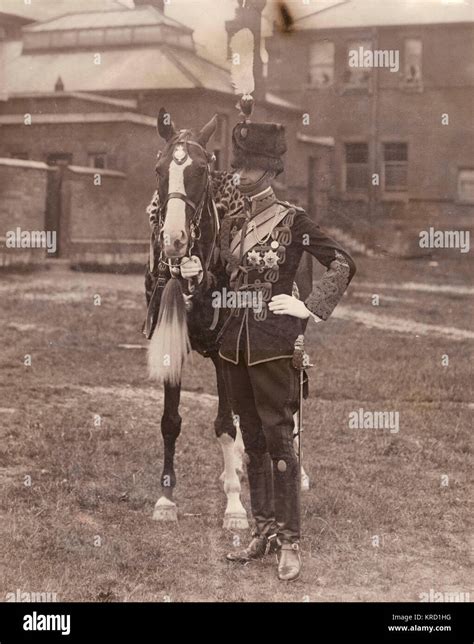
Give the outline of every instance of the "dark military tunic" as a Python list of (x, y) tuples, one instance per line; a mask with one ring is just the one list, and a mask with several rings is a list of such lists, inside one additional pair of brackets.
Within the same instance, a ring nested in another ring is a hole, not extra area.
[(250, 366), (267, 361), (292, 357), (297, 336), (303, 332), (303, 320), (289, 315), (277, 315), (269, 310), (268, 305), (273, 296), (281, 294), (292, 295), (295, 277), (303, 252), (307, 251), (328, 269), (305, 301), (307, 307), (314, 315), (326, 321), (342, 296), (355, 272), (355, 265), (349, 254), (333, 239), (328, 236), (301, 209), (276, 199), (272, 189), (268, 189), (248, 201), (247, 214), (236, 217), (225, 217), (221, 231), (221, 252), (229, 273), (231, 287), (238, 291), (255, 291), (261, 293), (262, 308), (236, 307), (230, 314), (223, 329), (220, 356), (226, 360), (238, 364), (240, 352), (245, 355), (245, 362)]

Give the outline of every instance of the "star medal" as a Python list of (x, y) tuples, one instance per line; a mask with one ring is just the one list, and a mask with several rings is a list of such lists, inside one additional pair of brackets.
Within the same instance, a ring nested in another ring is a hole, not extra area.
[(263, 260), (265, 267), (270, 269), (275, 268), (278, 264), (280, 258), (279, 257), (277, 253), (273, 250), (267, 250), (263, 256)]
[(247, 255), (247, 261), (249, 265), (254, 266), (258, 266), (261, 264), (262, 258), (259, 252), (252, 250)]

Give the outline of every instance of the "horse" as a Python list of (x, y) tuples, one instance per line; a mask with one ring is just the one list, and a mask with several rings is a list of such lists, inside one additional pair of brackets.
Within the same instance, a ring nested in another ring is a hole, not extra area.
[[(219, 184), (226, 182), (229, 197), (237, 208), (244, 203), (237, 190), (233, 190), (228, 175), (212, 175), (213, 155), (206, 150), (206, 145), (217, 127), (217, 120), (215, 116), (198, 132), (187, 129), (177, 130), (167, 111), (161, 108), (157, 120), (158, 132), (165, 144), (156, 164), (157, 189), (148, 211), (153, 227), (150, 250), (150, 258), (145, 280), (148, 310), (145, 331), (150, 341), (148, 349), (148, 363), (150, 376), (164, 384), (164, 408), (161, 420), (164, 454), (161, 482), (162, 494), (154, 506), (153, 519), (160, 521), (177, 521), (177, 507), (172, 495), (177, 482), (174, 466), (175, 444), (181, 430), (181, 417), (179, 413), (182, 370), (191, 349), (212, 360), (216, 374), (218, 401), (217, 415), (214, 422), (215, 433), (223, 451), (224, 463), (223, 481), (227, 502), (223, 522), (224, 529), (245, 529), (249, 527), (246, 511), (240, 499), (243, 454), (244, 448), (237, 418), (233, 415), (225, 389), (221, 359), (218, 354), (217, 337), (222, 322), (219, 310), (212, 306), (212, 294), (225, 286), (227, 279), (224, 267), (220, 260), (217, 243), (222, 212), (218, 213), (213, 194)], [(183, 258), (198, 256), (204, 269), (200, 284), (181, 278), (179, 265)]]
[[(247, 513), (240, 500), (244, 447), (238, 419), (232, 412), (225, 388), (217, 341), (222, 322), (220, 311), (213, 306), (213, 294), (227, 286), (228, 277), (219, 255), (218, 238), (221, 220), (226, 214), (235, 215), (244, 209), (244, 199), (231, 172), (212, 170), (213, 156), (205, 148), (218, 124), (215, 116), (198, 132), (187, 129), (177, 130), (168, 112), (162, 107), (157, 118), (158, 133), (166, 145), (159, 154), (156, 167), (157, 187), (147, 211), (152, 229), (149, 260), (145, 278), (146, 301), (148, 306), (145, 334), (150, 341), (148, 352), (148, 365), (151, 378), (162, 382), (164, 387), (164, 407), (161, 423), (164, 452), (161, 486), (162, 493), (154, 507), (153, 518), (158, 521), (177, 521), (177, 506), (173, 497), (176, 480), (174, 465), (175, 445), (181, 431), (181, 417), (179, 413), (182, 370), (190, 350), (195, 350), (203, 356), (212, 360), (216, 373), (218, 408), (214, 424), (215, 433), (223, 451), (224, 469), (221, 478), (227, 499), (223, 522), (224, 529), (248, 529)], [(179, 262), (192, 255), (198, 256), (203, 267), (202, 281), (198, 285), (181, 277)], [(302, 292), (311, 290), (311, 273), (306, 270), (300, 273), (298, 284)], [(304, 491), (309, 488), (309, 478), (301, 467), (301, 486)]]

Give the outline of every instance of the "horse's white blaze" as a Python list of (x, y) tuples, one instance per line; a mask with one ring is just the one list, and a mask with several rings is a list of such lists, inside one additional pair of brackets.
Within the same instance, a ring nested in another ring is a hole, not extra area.
[[(186, 205), (184, 201), (180, 199), (172, 199), (168, 202), (163, 231), (164, 235), (172, 236), (180, 233), (185, 230), (186, 220)], [(187, 196), (184, 181), (184, 170), (192, 164), (192, 160), (189, 156), (184, 163), (179, 164), (172, 160), (169, 167), (169, 193), (176, 192)]]

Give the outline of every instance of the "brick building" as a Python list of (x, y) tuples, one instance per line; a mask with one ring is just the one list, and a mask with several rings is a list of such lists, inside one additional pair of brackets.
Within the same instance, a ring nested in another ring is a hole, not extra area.
[[(447, 227), (471, 227), (474, 199), (473, 119), (474, 107), (474, 12), (472, 0), (460, 3), (435, 1), (351, 0), (330, 7), (297, 20), (290, 35), (277, 30), (266, 42), (269, 55), (267, 88), (302, 106), (310, 120), (301, 130), (303, 137), (328, 137), (334, 141), (332, 171), (321, 171), (317, 159), (308, 161), (313, 189), (328, 206), (325, 210), (330, 221), (372, 240), (385, 230), (410, 235), (410, 225), (416, 228), (425, 223)], [(351, 66), (351, 52), (362, 49), (398, 52), (398, 68)], [(386, 240), (375, 239), (376, 244), (386, 246)]]
[[(213, 114), (218, 113), (218, 129), (210, 143), (216, 154), (218, 167), (228, 168), (232, 127), (237, 118), (236, 100), (229, 71), (198, 55), (194, 43), (192, 30), (167, 16), (163, 2), (146, 3), (136, 1), (133, 9), (109, 2), (106, 11), (85, 11), (53, 17), (46, 21), (25, 23), (25, 18), (19, 19), (3, 53), (3, 82), (7, 100), (0, 101), (0, 158), (18, 160), (24, 164), (0, 163), (0, 193), (2, 202), (10, 204), (9, 209), (0, 205), (0, 225), (6, 228), (11, 211), (12, 196), (4, 173), (24, 173), (26, 193), (32, 173), (48, 172), (48, 192), (60, 190), (59, 206), (51, 211), (51, 203), (59, 203), (53, 194), (48, 196), (46, 219), (59, 233), (58, 257), (88, 257), (95, 252), (114, 261), (146, 252), (148, 232), (144, 211), (155, 185), (154, 167), (157, 149), (161, 145), (156, 134), (156, 114), (161, 106), (167, 107), (179, 127), (202, 126)], [(295, 151), (301, 108), (289, 101), (263, 91), (256, 104), (255, 117), (286, 123), (289, 132), (290, 158), (301, 159)], [(77, 193), (77, 176), (90, 185), (91, 197), (87, 200), (92, 212), (86, 216), (84, 209), (70, 207), (80, 201), (67, 195)], [(283, 192), (292, 187), (301, 169), (292, 162), (289, 175), (281, 177), (280, 188)], [(112, 201), (104, 212), (103, 187), (112, 181), (117, 192), (109, 192)], [(96, 172), (104, 175), (101, 187), (92, 184)], [(36, 163), (58, 168), (53, 174)], [(79, 214), (85, 218), (82, 233)], [(18, 196), (18, 181), (14, 192)]]

